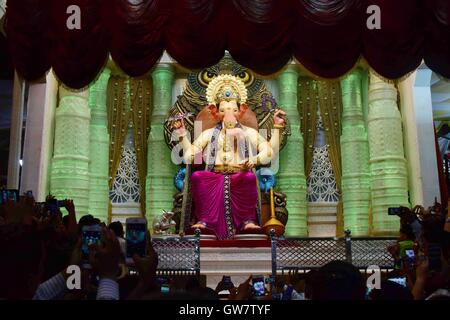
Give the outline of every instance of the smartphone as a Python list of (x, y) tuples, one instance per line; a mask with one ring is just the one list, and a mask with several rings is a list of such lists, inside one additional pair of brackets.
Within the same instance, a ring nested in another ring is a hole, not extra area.
[(399, 207), (390, 207), (392, 208), (388, 208), (388, 215), (399, 215), (401, 212), (401, 208)]
[(46, 206), (47, 211), (46, 213), (50, 215), (56, 215), (58, 212), (58, 203), (57, 199), (49, 199), (48, 201), (47, 199)]
[[(7, 190), (6, 191), (6, 200), (8, 201), (15, 202), (19, 202), (19, 198), (20, 194), (19, 195), (19, 190), (13, 189), (9, 189)], [(5, 195), (4, 194), (3, 199), (5, 199)]]
[(429, 244), (428, 247), (427, 253), (429, 266), (429, 270), (432, 271), (440, 271), (442, 268), (442, 262), (441, 258), (442, 254), (442, 248), (440, 244)]
[(402, 277), (398, 278), (391, 278), (387, 280), (390, 281), (391, 281), (401, 285), (404, 287), (407, 287), (407, 281), (406, 277)]
[(410, 249), (409, 250), (405, 250), (406, 257), (409, 265), (413, 266), (414, 264), (415, 266), (415, 254), (414, 250)]
[(265, 287), (264, 276), (260, 275), (256, 276), (255, 275), (252, 279), (252, 284), (254, 295), (254, 296), (259, 297), (260, 297), (265, 295)]
[(89, 263), (89, 246), (93, 244), (101, 245), (101, 230), (102, 230), (100, 225), (93, 225), (91, 226), (83, 226), (82, 231), (82, 248), (81, 246), (82, 254), (82, 264), (84, 268), (91, 268), (91, 267)]
[(160, 291), (165, 294), (170, 292), (170, 282), (168, 278), (162, 276), (157, 278), (157, 281), (160, 286)]
[(133, 262), (132, 257), (136, 254), (142, 257), (146, 255), (146, 242), (147, 222), (145, 218), (128, 218), (126, 221), (126, 247), (127, 263)]
[(8, 198), (8, 194), (6, 190), (1, 190), (0, 199), (0, 204), (3, 204), (7, 202)]

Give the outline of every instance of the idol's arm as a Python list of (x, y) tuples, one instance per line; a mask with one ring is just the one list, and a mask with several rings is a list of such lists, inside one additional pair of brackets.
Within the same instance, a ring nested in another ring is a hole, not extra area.
[(284, 129), (284, 125), (276, 125), (275, 123), (274, 127), (274, 131), (273, 129), (271, 138), (270, 143), (270, 144), (274, 153), (272, 157), (276, 156), (279, 152), (282, 139), (282, 133)]
[(180, 143), (182, 147), (183, 151), (183, 156), (185, 164), (192, 164), (196, 154), (201, 153), (208, 143), (210, 141), (213, 129), (209, 129), (202, 132), (199, 137), (196, 138), (192, 144), (187, 137), (187, 133), (180, 136)]
[(274, 155), (274, 150), (275, 150), (269, 141), (261, 135), (254, 129), (249, 129), (248, 134), (249, 140), (253, 147), (256, 147), (258, 153), (256, 155), (249, 157), (249, 162), (255, 165), (265, 165), (270, 163)]

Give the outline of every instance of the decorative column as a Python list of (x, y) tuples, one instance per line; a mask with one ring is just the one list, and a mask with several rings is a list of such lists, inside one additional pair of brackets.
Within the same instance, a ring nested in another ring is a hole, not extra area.
[(430, 85), (432, 80), (432, 71), (426, 67), (422, 67), (398, 84), (403, 122), (405, 154), (407, 160), (408, 178), (411, 206), (422, 205), (426, 207), (433, 205), (435, 196), (440, 200), (440, 193), (438, 169), (436, 165), (437, 161), (435, 143), (435, 138), (433, 118), (433, 105)]
[(89, 106), (91, 110), (90, 137), (90, 155), (89, 174), (90, 178), (89, 183), (89, 213), (102, 221), (107, 222), (108, 218), (109, 200), (109, 141), (107, 109), (106, 103), (108, 82), (111, 72), (109, 69), (105, 68), (99, 78), (89, 89)]
[(350, 229), (354, 236), (368, 235), (369, 231), (370, 184), (369, 155), (369, 151), (368, 136), (364, 120), (364, 114), (362, 104), (362, 72), (358, 69), (351, 73), (341, 81), (342, 100), (343, 104), (341, 145), (342, 173), (342, 194), (344, 221), (344, 230)]
[(23, 112), (25, 96), (25, 82), (20, 77), (16, 71), (14, 77), (11, 118), (10, 138), (8, 164), (7, 187), (10, 189), (19, 189), (19, 179), (20, 165), (19, 161), (21, 158), (22, 134), (23, 124)]
[(304, 171), (304, 154), (303, 147), (304, 141), (300, 129), (300, 122), (297, 104), (298, 73), (294, 65), (290, 65), (277, 79), (279, 91), (279, 104), (286, 113), (290, 123), (292, 135), (290, 136), (286, 145), (280, 154), (278, 178), (278, 188), (287, 195), (287, 208), (289, 216), (286, 231), (286, 236), (307, 236), (308, 232), (307, 227), (307, 211), (306, 194), (307, 188), (306, 179)]
[(164, 122), (168, 112), (172, 105), (172, 87), (174, 80), (175, 73), (171, 64), (159, 64), (155, 68), (152, 74), (153, 82), (153, 107), (151, 119), (151, 127), (148, 142), (148, 160), (146, 186), (146, 213), (149, 223), (152, 223), (154, 217), (162, 213), (162, 210), (171, 210), (173, 206), (173, 196), (176, 192), (173, 182), (173, 178), (176, 172), (176, 166), (172, 163), (170, 150), (167, 145), (164, 138)]
[(59, 94), (59, 106), (56, 110), (54, 152), (52, 161), (50, 191), (52, 195), (59, 199), (69, 198), (74, 200), (78, 217), (88, 213), (89, 197), (89, 159), (90, 145), (89, 134), (91, 114), (88, 104), (88, 99), (89, 91), (87, 90), (77, 92), (69, 90), (60, 85)]
[(370, 74), (368, 128), (369, 139), (372, 203), (373, 225), (373, 231), (374, 235), (392, 234), (398, 232), (400, 219), (396, 216), (388, 216), (388, 207), (408, 206), (408, 191), (406, 161), (404, 155), (403, 138), (401, 116), (397, 104), (397, 91), (394, 85), (384, 81), (372, 73)]

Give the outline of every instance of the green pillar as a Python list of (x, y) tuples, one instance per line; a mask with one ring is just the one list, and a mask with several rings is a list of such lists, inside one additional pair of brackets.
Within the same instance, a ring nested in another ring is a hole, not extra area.
[(54, 150), (51, 169), (50, 192), (58, 199), (73, 198), (76, 208), (78, 217), (88, 213), (89, 201), (89, 175), (90, 131), (89, 129), (91, 116), (88, 101), (89, 91), (87, 90), (77, 92), (71, 91), (60, 85), (59, 94), (59, 105), (56, 110), (55, 121), (55, 129)]
[(153, 107), (151, 121), (151, 129), (148, 140), (148, 170), (146, 182), (146, 211), (147, 219), (151, 225), (154, 217), (162, 213), (162, 210), (171, 210), (173, 206), (173, 196), (176, 192), (173, 181), (177, 168), (171, 161), (171, 153), (164, 139), (164, 124), (169, 110), (172, 106), (172, 88), (175, 73), (172, 66), (167, 64), (161, 64), (156, 66), (152, 74), (153, 82)]
[(353, 236), (361, 236), (369, 234), (370, 181), (368, 136), (364, 119), (364, 113), (362, 105), (362, 71), (358, 69), (351, 73), (341, 81), (342, 100), (343, 104), (341, 145), (342, 173), (342, 195), (344, 219), (344, 230), (350, 229)]
[(388, 216), (388, 207), (408, 206), (408, 191), (406, 162), (404, 154), (403, 139), (401, 116), (397, 104), (397, 91), (394, 85), (384, 81), (373, 74), (370, 75), (369, 98), (368, 131), (369, 137), (370, 160), (373, 225), (373, 231), (374, 235), (379, 235), (397, 233), (399, 229), (399, 218), (396, 216)]
[(89, 190), (89, 213), (100, 219), (101, 221), (108, 222), (109, 194), (109, 141), (107, 109), (106, 103), (108, 82), (111, 72), (109, 69), (105, 68), (96, 82), (90, 87), (89, 104), (91, 111), (90, 136), (90, 158), (89, 173), (90, 177)]
[(289, 66), (277, 79), (279, 91), (279, 104), (287, 114), (291, 127), (292, 134), (289, 138), (287, 144), (280, 154), (278, 178), (278, 188), (287, 195), (287, 207), (289, 215), (286, 231), (286, 236), (307, 236), (308, 232), (307, 223), (307, 207), (306, 198), (307, 188), (306, 179), (304, 171), (304, 154), (303, 147), (304, 141), (300, 129), (300, 123), (299, 114), (297, 106), (298, 74), (294, 66)]

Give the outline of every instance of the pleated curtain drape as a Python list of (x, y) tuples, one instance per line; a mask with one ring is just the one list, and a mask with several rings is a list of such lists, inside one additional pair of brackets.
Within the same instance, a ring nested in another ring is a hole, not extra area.
[(142, 215), (145, 216), (145, 187), (147, 171), (147, 140), (150, 130), (150, 120), (152, 108), (151, 92), (152, 86), (151, 79), (145, 78), (132, 78), (130, 79), (118, 76), (114, 76), (109, 79), (107, 104), (108, 112), (108, 126), (110, 137), (110, 158), (109, 174), (110, 178), (109, 185), (110, 189), (112, 188), (122, 156), (123, 146), (131, 123), (133, 127), (133, 138), (136, 154), (140, 188), (140, 202)]
[[(305, 175), (309, 176), (312, 164), (316, 134), (318, 111), (322, 119), (329, 156), (338, 189), (341, 194), (341, 178), (342, 174), (340, 142), (341, 130), (342, 105), (340, 85), (338, 81), (318, 81), (307, 78), (300, 78), (298, 84), (298, 107), (301, 123), (301, 129), (304, 141), (305, 171)], [(337, 207), (337, 235), (343, 235), (343, 209), (341, 197)]]
[[(40, 79), (50, 67), (66, 86), (79, 89), (86, 86), (94, 80), (109, 57), (131, 78), (146, 75), (160, 58), (165, 50), (181, 65), (190, 69), (209, 67), (219, 61), (227, 50), (238, 63), (260, 74), (268, 75), (279, 71), (294, 57), (310, 72), (323, 78), (331, 79), (343, 76), (363, 57), (376, 73), (388, 79), (399, 79), (412, 72), (424, 61), (435, 72), (450, 79), (450, 6), (447, 0), (196, 0), (7, 0), (6, 23), (5, 27), (10, 57), (16, 70), (26, 80)], [(67, 23), (74, 14), (68, 14), (68, 8), (79, 7), (81, 29), (68, 28)], [(376, 30), (370, 26), (371, 19), (380, 20), (381, 28)], [(368, 8), (379, 8), (378, 19), (376, 11)]]
[(342, 131), (342, 104), (340, 83), (336, 81), (319, 81), (317, 84), (317, 89), (320, 107), (320, 112), (323, 124), (327, 144), (328, 148), (328, 152), (337, 186), (338, 189), (341, 195), (337, 208), (337, 228), (336, 232), (338, 236), (342, 236), (344, 231), (343, 228), (343, 215), (342, 192), (341, 184), (342, 176), (340, 138)]

